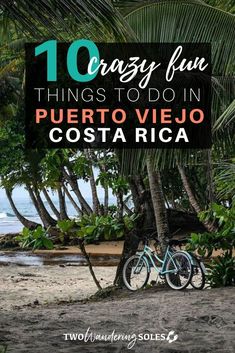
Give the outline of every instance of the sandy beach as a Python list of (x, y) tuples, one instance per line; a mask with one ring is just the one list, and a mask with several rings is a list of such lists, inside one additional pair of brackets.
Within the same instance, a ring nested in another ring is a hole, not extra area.
[[(0, 326), (0, 348), (7, 347), (7, 352), (18, 353), (34, 352), (38, 353), (51, 352), (72, 353), (83, 352), (92, 353), (131, 352), (140, 353), (144, 351), (152, 353), (199, 353), (233, 353), (235, 348), (234, 339), (235, 328), (234, 309), (235, 292), (233, 288), (228, 288), (198, 291), (190, 290), (180, 292), (166, 289), (159, 289), (157, 287), (137, 293), (123, 292), (102, 301), (45, 304), (20, 306), (25, 302), (31, 303), (36, 297), (42, 301), (39, 296), (40, 288), (38, 288), (38, 294), (31, 298), (23, 299), (23, 290), (18, 292), (18, 303), (12, 297), (11, 306), (6, 306), (10, 294), (6, 290), (3, 299), (1, 291)], [(130, 340), (112, 342), (91, 342), (65, 340), (65, 334), (78, 333), (81, 340), (88, 328), (92, 334), (111, 334), (114, 329), (117, 335), (131, 335), (132, 339), (140, 334), (145, 334), (146, 341), (136, 340), (135, 344), (131, 350), (127, 349)], [(179, 337), (175, 342), (170, 343), (165, 340), (158, 340), (156, 334), (168, 335), (171, 330)], [(64, 288), (62, 296), (66, 299), (71, 282)], [(81, 297), (78, 282), (76, 299)], [(57, 276), (51, 286), (56, 286)], [(19, 282), (14, 285), (19, 288)], [(90, 293), (94, 289), (90, 287)], [(153, 340), (147, 340), (150, 336)]]
[[(50, 265), (26, 266), (10, 263), (0, 266), (0, 350), (7, 346), (7, 352), (18, 353), (36, 352), (41, 353), (48, 351), (68, 353), (73, 352), (101, 353), (120, 352), (144, 352), (142, 351), (165, 353), (207, 353), (211, 352), (224, 353), (232, 353), (235, 347), (233, 337), (235, 332), (234, 309), (235, 292), (234, 288), (195, 290), (175, 291), (157, 285), (151, 288), (135, 293), (124, 290), (117, 290), (105, 299), (87, 300), (90, 296), (95, 294), (97, 289), (92, 279), (87, 266), (81, 266), (77, 263), (58, 263), (54, 262)], [(119, 341), (111, 343), (101, 342), (96, 343), (65, 340), (65, 333), (77, 333), (84, 334), (89, 327), (93, 332), (103, 334), (111, 334), (114, 329), (119, 334), (135, 334), (144, 333), (148, 336), (152, 334), (167, 334), (172, 330), (178, 335), (178, 339), (172, 343), (165, 341), (154, 340), (141, 342), (137, 340), (132, 349), (128, 349), (128, 341)], [(99, 256), (120, 256), (123, 244), (114, 242), (108, 242), (104, 244), (87, 246), (88, 253), (95, 259)], [(116, 266), (103, 266), (101, 260), (101, 266), (94, 266), (94, 270), (102, 288), (112, 285), (116, 270)], [(75, 246), (49, 252), (40, 250), (30, 255), (41, 257), (80, 256), (79, 249)], [(152, 273), (150, 281), (156, 279)]]
[[(0, 266), (0, 310), (14, 310), (19, 307), (32, 304), (37, 300), (40, 304), (55, 303), (62, 300), (67, 301), (81, 300), (95, 293), (97, 289), (86, 266), (28, 266), (20, 266), (11, 265), (7, 266)], [(102, 287), (105, 287), (112, 284), (115, 274), (116, 267), (95, 267), (95, 272)]]

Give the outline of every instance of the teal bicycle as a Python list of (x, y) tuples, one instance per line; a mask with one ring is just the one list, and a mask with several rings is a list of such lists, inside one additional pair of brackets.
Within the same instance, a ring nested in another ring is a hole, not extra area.
[(194, 273), (195, 261), (194, 257), (188, 252), (174, 249), (173, 245), (178, 245), (181, 243), (176, 240), (170, 240), (167, 247), (163, 260), (150, 248), (148, 243), (149, 239), (145, 238), (143, 251), (139, 252), (128, 259), (124, 265), (123, 270), (123, 280), (126, 287), (130, 290), (134, 291), (142, 288), (147, 285), (152, 267), (160, 277), (165, 279), (168, 284), (172, 289), (179, 290), (186, 288), (191, 282), (192, 277)]

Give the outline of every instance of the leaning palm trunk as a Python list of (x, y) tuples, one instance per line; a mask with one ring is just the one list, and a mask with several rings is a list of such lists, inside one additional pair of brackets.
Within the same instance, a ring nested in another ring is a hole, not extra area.
[(37, 192), (37, 198), (36, 195), (28, 184), (27, 186), (27, 190), (33, 203), (40, 218), (45, 228), (47, 228), (56, 224), (56, 222), (49, 214), (45, 208), (41, 199), (39, 195), (39, 192)]
[(55, 206), (47, 191), (44, 187), (42, 191), (52, 211), (58, 220), (59, 218), (60, 220), (60, 214), (56, 207)]
[(80, 217), (82, 215), (82, 211), (75, 201), (74, 199), (65, 185), (63, 185), (63, 188), (66, 195), (77, 212)]
[(89, 174), (89, 178), (91, 190), (92, 197), (93, 213), (94, 213), (97, 215), (98, 215), (100, 210), (100, 206), (99, 199), (97, 194), (97, 190), (95, 178), (92, 165), (92, 161), (94, 157), (89, 149), (85, 149), (84, 152), (84, 154), (86, 158), (89, 162), (90, 168)]
[(147, 159), (147, 169), (150, 189), (153, 206), (156, 223), (157, 232), (162, 252), (165, 252), (168, 243), (169, 237), (169, 228), (166, 209), (165, 205), (160, 173), (154, 170), (152, 162), (151, 156), (152, 155), (148, 154)]
[(6, 193), (6, 195), (13, 211), (17, 218), (22, 224), (23, 226), (28, 228), (31, 229), (36, 229), (39, 225), (39, 224), (34, 222), (27, 219), (20, 213), (16, 207), (12, 198), (12, 195), (10, 190), (9, 189), (5, 189)]
[(100, 205), (97, 193), (97, 189), (94, 175), (93, 170), (91, 165), (90, 179), (89, 177), (90, 182), (92, 197), (93, 208), (93, 212), (98, 215), (99, 214), (100, 206)]
[[(186, 175), (185, 171), (183, 167), (178, 165), (178, 169), (181, 177), (182, 182), (189, 199), (189, 201), (192, 207), (197, 214), (198, 216), (199, 214), (199, 213), (203, 211), (196, 199), (193, 192), (188, 179)], [(215, 232), (216, 230), (216, 228), (213, 223), (207, 220), (206, 221), (202, 221), (202, 222), (207, 230), (210, 232)]]
[(66, 170), (63, 170), (63, 174), (66, 180), (70, 185), (80, 204), (82, 209), (82, 212), (88, 214), (88, 215), (92, 213), (92, 209), (91, 208), (82, 195), (78, 185), (77, 178), (75, 175), (74, 176), (70, 170), (69, 169), (67, 173)]
[(34, 192), (38, 206), (39, 210), (40, 208), (40, 213), (45, 221), (47, 225), (46, 226), (46, 227), (55, 226), (56, 224), (56, 223), (55, 219), (52, 218), (44, 205), (44, 204), (41, 198), (39, 190), (38, 191), (37, 187), (34, 187)]
[(57, 190), (58, 194), (59, 203), (60, 215), (60, 220), (67, 219), (69, 219), (66, 209), (65, 199), (65, 195), (63, 193), (61, 186), (59, 186)]

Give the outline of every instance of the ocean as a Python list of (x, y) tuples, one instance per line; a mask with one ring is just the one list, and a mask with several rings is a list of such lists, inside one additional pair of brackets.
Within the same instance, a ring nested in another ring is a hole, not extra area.
[[(0, 198), (0, 235), (8, 233), (13, 233), (20, 232), (23, 227), (22, 225), (15, 216), (7, 199), (5, 195), (1, 189)], [(41, 223), (40, 219), (34, 206), (31, 200), (25, 191), (23, 189), (22, 193), (18, 191), (17, 195), (13, 195), (14, 201), (18, 209), (22, 215), (31, 220), (36, 222)], [(70, 202), (66, 199), (67, 211), (68, 215), (73, 218), (77, 216), (76, 211)], [(45, 206), (48, 210), (52, 217), (54, 216), (46, 200), (42, 197)], [(51, 197), (58, 208), (58, 201), (55, 195), (51, 195)], [(87, 202), (91, 205), (91, 198), (86, 197)], [(111, 198), (110, 202), (115, 201)]]

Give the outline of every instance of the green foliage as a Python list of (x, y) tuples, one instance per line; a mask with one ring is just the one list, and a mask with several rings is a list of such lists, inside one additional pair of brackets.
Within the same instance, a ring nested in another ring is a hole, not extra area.
[(121, 239), (125, 234), (125, 232), (131, 230), (133, 227), (136, 216), (124, 216), (123, 223), (120, 222), (115, 218), (110, 215), (104, 216), (98, 216), (94, 214), (82, 216), (79, 220), (74, 220), (72, 221), (68, 220), (58, 221), (57, 226), (63, 233), (71, 236), (72, 237), (78, 237), (85, 240), (87, 244), (94, 241), (103, 240), (112, 240)]
[(189, 247), (190, 250), (198, 250), (199, 255), (205, 256), (205, 254), (211, 255), (213, 250), (220, 249), (224, 250), (226, 252), (221, 256), (219, 256), (211, 261), (210, 266), (209, 264), (210, 271), (208, 275), (208, 279), (212, 287), (216, 287), (232, 285), (234, 283), (235, 273), (235, 259), (233, 256), (233, 249), (235, 245), (235, 209), (234, 205), (229, 209), (221, 205), (216, 204), (212, 204), (211, 209), (201, 214), (201, 219), (207, 219), (213, 217), (217, 222), (219, 226), (218, 232), (212, 233), (197, 234), (193, 233), (190, 240)]
[(234, 0), (230, 0), (226, 1), (222, 0), (204, 0), (207, 4), (211, 6), (216, 7), (224, 11), (229, 12), (234, 14), (235, 12), (235, 5)]
[[(212, 214), (214, 218), (218, 220), (219, 225), (221, 228), (222, 226), (223, 234), (233, 232), (234, 235), (235, 229), (235, 203), (231, 208), (227, 208), (221, 205), (214, 203), (213, 203), (211, 207)], [(210, 209), (209, 211), (205, 211), (202, 215), (203, 218), (206, 219), (210, 213)]]
[(115, 205), (109, 205), (108, 208), (108, 212), (111, 216), (115, 216), (117, 212), (117, 206)]
[(124, 195), (128, 193), (129, 187), (129, 186), (126, 179), (124, 177), (120, 176), (113, 180), (112, 190), (114, 194), (123, 193)]
[(75, 221), (73, 220), (59, 220), (57, 223), (57, 227), (64, 233), (68, 233), (75, 225)]
[(217, 194), (220, 200), (234, 200), (235, 203), (235, 158), (232, 158), (230, 162), (225, 162), (221, 164), (220, 165), (216, 170), (217, 173), (215, 179), (215, 183), (217, 191)]
[(50, 250), (53, 249), (53, 243), (48, 237), (47, 229), (46, 231), (42, 226), (38, 226), (35, 230), (31, 230), (25, 227), (24, 226), (22, 233), (15, 239), (20, 242), (19, 243), (22, 248), (26, 249), (30, 248), (35, 249), (46, 249)]
[[(123, 41), (133, 39), (126, 27), (124, 20), (112, 6), (109, 1), (97, 0), (96, 1), (90, 0), (72, 1), (64, 0), (63, 3), (57, 0), (39, 1), (34, 2), (28, 0), (13, 2), (0, 2), (0, 13), (4, 18), (9, 29), (9, 23), (14, 22), (21, 35), (26, 35), (27, 39), (41, 40), (44, 38), (54, 38), (63, 41), (87, 37), (95, 41), (112, 41), (119, 40)], [(2, 33), (7, 32), (2, 27)]]
[(132, 229), (134, 221), (134, 217), (130, 217), (126, 216), (124, 218), (124, 223), (120, 223), (117, 219), (109, 215), (105, 216), (97, 216), (93, 214), (89, 216), (83, 216), (80, 221), (76, 222), (80, 229), (76, 232), (77, 236), (81, 237), (85, 237), (86, 242), (97, 240), (111, 240), (120, 239), (124, 236), (126, 231)]
[[(218, 91), (218, 85), (213, 86), (212, 95), (212, 126), (230, 105), (234, 97), (234, 78), (230, 79), (230, 75), (234, 72), (234, 60), (230, 59), (234, 57), (235, 48), (234, 43), (234, 31), (235, 25), (234, 16), (221, 10), (230, 11), (234, 8), (234, 0), (229, 1), (219, 0), (207, 0), (208, 3), (219, 8), (214, 8), (207, 5), (202, 1), (198, 0), (156, 1), (151, 1), (141, 2), (137, 0), (127, 1), (122, 0), (114, 2), (120, 5), (125, 4), (125, 8), (130, 3), (139, 6), (132, 11), (127, 11), (126, 19), (140, 41), (154, 43), (169, 42), (173, 43), (192, 42), (207, 42), (211, 43), (212, 49), (212, 72), (222, 89)], [(153, 157), (153, 164), (158, 169), (164, 169), (176, 166), (177, 164), (188, 165), (198, 165), (202, 163), (204, 154), (197, 150), (183, 149), (152, 149), (151, 153)], [(123, 175), (131, 175), (141, 173), (145, 167), (147, 155), (148, 151), (143, 149), (139, 150), (123, 149), (120, 153), (120, 162)], [(228, 158), (228, 146), (234, 146), (234, 131), (224, 127), (220, 134), (214, 135), (214, 149), (220, 150), (222, 159)]]
[(76, 175), (80, 178), (85, 179), (83, 180), (88, 181), (91, 173), (91, 166), (88, 159), (87, 159), (85, 155), (81, 154), (79, 154), (75, 159), (73, 163), (73, 170)]
[(69, 220), (65, 219), (67, 220), (59, 220), (57, 223), (57, 227), (61, 232), (61, 234), (59, 236), (60, 240), (63, 244), (67, 242), (72, 234), (73, 234), (75, 230), (74, 228), (76, 228), (76, 224), (74, 220)]
[(209, 266), (211, 270), (208, 275), (208, 279), (210, 283), (211, 287), (215, 287), (228, 286), (234, 284), (235, 278), (235, 258), (231, 256), (230, 252), (226, 252), (223, 256), (218, 256), (215, 260), (214, 258)]
[(6, 353), (7, 351), (7, 346), (3, 345), (0, 345), (0, 353)]
[(231, 251), (235, 244), (235, 209), (234, 205), (229, 209), (221, 205), (213, 203), (210, 209), (201, 213), (200, 218), (202, 220), (206, 220), (209, 218), (213, 217), (218, 224), (219, 228), (217, 232), (211, 233), (205, 232), (207, 233), (199, 234), (193, 233), (190, 240), (189, 245), (189, 249), (193, 251), (197, 249), (199, 254), (204, 257), (206, 254), (210, 255), (214, 249), (230, 250)]

